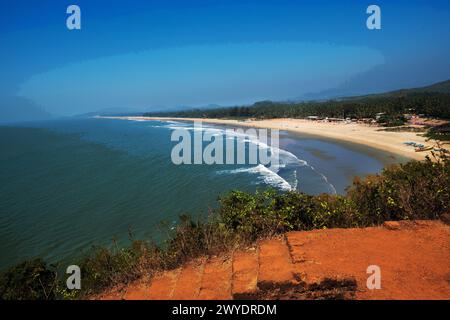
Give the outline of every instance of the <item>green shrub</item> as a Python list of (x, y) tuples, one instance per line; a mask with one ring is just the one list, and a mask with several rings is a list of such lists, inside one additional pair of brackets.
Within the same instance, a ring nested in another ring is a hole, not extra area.
[(293, 191), (281, 194), (272, 189), (262, 192), (258, 192), (254, 195), (238, 191), (232, 192), (220, 200), (219, 214), (224, 224), (235, 232), (252, 240), (262, 237), (293, 230), (308, 230), (320, 228), (349, 227), (360, 225), (360, 218), (351, 201), (344, 197), (327, 195), (313, 196)]
[(225, 251), (233, 246), (235, 235), (229, 232), (229, 229), (214, 216), (210, 216), (210, 220), (202, 221), (194, 221), (187, 215), (180, 216), (180, 222), (175, 231), (162, 246), (162, 251), (164, 263), (167, 268), (173, 268), (194, 257), (206, 254), (214, 254)]
[(46, 263), (40, 258), (32, 260), (26, 261), (10, 268), (0, 274), (0, 299), (5, 300), (47, 300), (55, 298), (58, 286), (57, 275), (54, 266), (48, 267)]
[(105, 288), (114, 286), (123, 283), (127, 283), (136, 279), (141, 276), (144, 272), (151, 272), (153, 259), (158, 258), (158, 248), (144, 241), (132, 240), (130, 247), (120, 248), (114, 244), (111, 248), (96, 246), (91, 248), (80, 260), (77, 264), (80, 268), (82, 277), (82, 291), (77, 293), (84, 295), (98, 292)]
[(257, 191), (254, 195), (240, 191), (232, 191), (227, 195), (219, 199), (219, 207), (217, 211), (220, 220), (225, 226), (242, 239), (252, 241), (256, 239), (260, 236), (266, 236), (271, 234), (275, 230), (280, 228), (283, 229), (282, 221), (278, 221), (276, 212), (274, 212), (273, 207), (277, 194), (274, 190), (269, 189), (263, 192)]
[[(311, 214), (312, 216), (313, 225), (308, 229), (331, 228), (343, 228), (367, 226), (362, 219), (359, 212), (357, 211), (354, 202), (346, 197), (337, 195), (335, 196), (324, 194), (314, 198), (317, 204), (315, 211)], [(296, 229), (300, 231), (304, 229)]]
[(378, 224), (388, 220), (437, 219), (443, 213), (450, 209), (450, 161), (446, 158), (434, 162), (428, 158), (424, 161), (411, 161), (405, 164), (397, 165), (384, 169), (381, 175), (370, 176), (363, 180), (357, 178), (347, 192), (349, 199), (356, 204), (357, 210), (362, 214), (365, 224)]

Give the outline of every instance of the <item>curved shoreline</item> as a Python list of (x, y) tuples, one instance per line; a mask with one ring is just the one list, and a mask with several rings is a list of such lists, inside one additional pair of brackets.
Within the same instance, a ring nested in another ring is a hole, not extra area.
[(381, 127), (352, 123), (330, 123), (313, 121), (301, 119), (282, 118), (278, 119), (256, 120), (241, 120), (223, 119), (201, 118), (183, 118), (161, 117), (145, 117), (141, 116), (129, 117), (124, 116), (122, 117), (101, 117), (106, 118), (130, 120), (158, 120), (163, 121), (167, 120), (178, 121), (201, 121), (206, 123), (241, 126), (283, 130), (300, 133), (364, 145), (372, 148), (388, 152), (412, 159), (418, 160), (422, 160), (431, 152), (415, 152), (414, 148), (404, 144), (403, 142), (412, 141), (426, 145), (431, 145), (434, 143), (427, 142), (425, 137), (417, 135), (415, 132), (404, 132), (380, 131)]

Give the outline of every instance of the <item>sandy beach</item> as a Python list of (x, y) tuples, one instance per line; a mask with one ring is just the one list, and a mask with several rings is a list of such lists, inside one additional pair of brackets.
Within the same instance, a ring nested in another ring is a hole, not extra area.
[(251, 120), (216, 119), (204, 118), (174, 118), (146, 117), (139, 116), (135, 117), (104, 117), (107, 118), (116, 118), (128, 120), (158, 120), (189, 121), (201, 121), (207, 123), (274, 129), (284, 130), (350, 142), (365, 145), (377, 149), (391, 152), (409, 158), (419, 160), (423, 160), (429, 152), (415, 152), (413, 147), (405, 145), (405, 142), (412, 141), (429, 146), (433, 146), (435, 141), (426, 141), (425, 137), (421, 136), (414, 132), (401, 132), (383, 131), (381, 127), (355, 123), (342, 123), (324, 122), (301, 119), (295, 119), (285, 118), (281, 119)]

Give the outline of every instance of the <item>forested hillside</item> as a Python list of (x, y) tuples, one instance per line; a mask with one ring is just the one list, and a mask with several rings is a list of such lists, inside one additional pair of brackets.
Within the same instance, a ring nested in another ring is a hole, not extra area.
[(195, 117), (216, 118), (298, 118), (311, 116), (345, 118), (349, 117), (358, 119), (365, 118), (374, 118), (377, 113), (383, 112), (394, 117), (407, 113), (423, 114), (427, 116), (446, 119), (450, 119), (450, 81), (446, 81), (428, 87), (400, 90), (382, 94), (355, 97), (317, 102), (281, 102), (265, 101), (257, 102), (250, 106), (239, 106), (208, 109), (196, 109), (173, 112), (162, 112), (146, 113), (145, 116)]

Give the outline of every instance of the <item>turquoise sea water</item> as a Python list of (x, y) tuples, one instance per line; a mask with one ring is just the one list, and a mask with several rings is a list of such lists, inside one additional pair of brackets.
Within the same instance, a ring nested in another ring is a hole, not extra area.
[[(93, 118), (89, 119), (71, 119), (0, 127), (0, 270), (26, 259), (39, 256), (50, 262), (72, 262), (92, 245), (109, 245), (114, 238), (121, 245), (127, 245), (130, 229), (136, 238), (152, 237), (158, 240), (161, 236), (159, 225), (162, 220), (174, 226), (180, 214), (188, 213), (195, 216), (208, 214), (208, 209), (214, 207), (218, 196), (232, 189), (238, 189), (252, 192), (259, 188), (270, 186), (283, 190), (296, 189), (310, 194), (327, 193), (342, 193), (355, 176), (378, 172), (387, 164), (404, 160), (387, 153), (351, 144), (284, 132), (280, 133), (280, 160), (282, 165), (277, 174), (260, 165), (174, 165), (170, 159), (171, 150), (176, 143), (170, 140), (171, 131), (181, 127), (192, 130), (192, 124), (179, 122), (133, 121)], [(225, 127), (205, 125), (204, 130), (222, 134)]]

